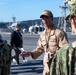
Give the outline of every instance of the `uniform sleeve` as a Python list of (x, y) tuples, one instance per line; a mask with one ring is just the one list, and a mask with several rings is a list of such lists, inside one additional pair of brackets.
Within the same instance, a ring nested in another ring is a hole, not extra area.
[(59, 35), (58, 36), (58, 43), (59, 47), (61, 47), (67, 44), (68, 44), (68, 39), (67, 35), (64, 31), (60, 31)]
[(33, 59), (37, 59), (44, 51), (41, 41), (41, 38), (39, 38), (36, 49), (32, 51), (32, 54), (31, 55)]
[(0, 33), (0, 40), (2, 40), (2, 35)]
[(13, 31), (11, 34), (10, 40), (10, 44), (13, 48), (14, 44), (14, 40), (15, 34)]

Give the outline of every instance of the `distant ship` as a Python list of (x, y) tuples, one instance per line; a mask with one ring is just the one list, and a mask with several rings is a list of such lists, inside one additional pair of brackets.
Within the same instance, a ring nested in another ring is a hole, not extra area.
[(9, 26), (7, 27), (10, 29), (15, 30), (17, 23), (13, 23)]
[(43, 24), (42, 26), (42, 22), (41, 25), (38, 25), (36, 21), (36, 24), (29, 27), (29, 33), (32, 34), (41, 34), (42, 32), (42, 30), (43, 32), (45, 28)]

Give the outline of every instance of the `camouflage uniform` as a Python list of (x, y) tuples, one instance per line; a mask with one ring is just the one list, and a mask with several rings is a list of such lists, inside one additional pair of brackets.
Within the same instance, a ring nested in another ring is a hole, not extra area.
[(0, 41), (0, 75), (10, 75), (10, 71), (11, 59), (11, 49), (10, 45), (8, 45), (5, 41), (1, 40)]
[[(46, 30), (43, 32), (42, 33), (40, 36), (39, 41), (38, 39), (38, 44), (36, 49), (32, 51), (32, 57), (33, 59), (37, 59), (43, 52), (48, 53), (48, 58), (45, 53), (44, 55), (44, 59), (43, 64), (44, 66), (43, 75), (50, 75), (49, 72), (49, 65), (48, 67), (49, 63), (49, 59), (52, 59), (53, 56), (56, 52), (59, 48), (66, 44), (67, 44), (67, 38), (63, 31), (62, 32), (59, 28), (58, 30), (54, 25), (50, 33), (49, 32), (49, 36), (47, 32), (46, 34)], [(48, 48), (47, 46), (48, 44)], [(53, 52), (53, 55), (52, 54)]]
[(75, 42), (73, 43), (71, 44), (73, 45), (68, 45), (64, 46), (61, 48), (59, 50), (54, 56), (54, 58), (53, 58), (51, 63), (50, 66), (50, 75), (76, 75), (76, 42)]
[(66, 18), (67, 21), (70, 17), (71, 18), (76, 17), (76, 0), (68, 0), (68, 5), (70, 13)]
[(72, 1), (68, 1), (68, 2), (70, 13), (72, 13), (76, 12), (75, 7), (76, 9), (76, 0), (70, 0)]

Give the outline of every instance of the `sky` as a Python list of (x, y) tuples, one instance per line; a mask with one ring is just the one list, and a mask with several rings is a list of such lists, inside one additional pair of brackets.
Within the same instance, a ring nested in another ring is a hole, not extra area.
[(40, 16), (43, 11), (47, 9), (48, 10), (52, 11), (52, 12), (54, 16), (55, 17), (59, 17), (61, 15), (61, 11), (59, 7), (59, 6), (63, 5), (64, 0), (0, 0), (0, 23), (1, 21), (6, 22), (11, 22), (12, 21), (12, 17), (16, 17), (16, 21), (24, 21), (29, 20), (40, 19)]

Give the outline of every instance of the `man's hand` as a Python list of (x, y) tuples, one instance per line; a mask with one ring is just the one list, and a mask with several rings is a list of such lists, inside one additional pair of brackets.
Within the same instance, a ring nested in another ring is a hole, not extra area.
[(23, 57), (27, 57), (31, 56), (31, 52), (27, 51), (23, 51), (20, 55)]

